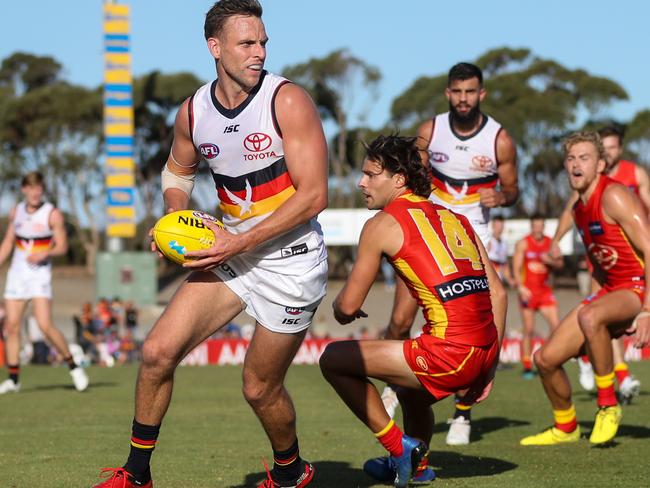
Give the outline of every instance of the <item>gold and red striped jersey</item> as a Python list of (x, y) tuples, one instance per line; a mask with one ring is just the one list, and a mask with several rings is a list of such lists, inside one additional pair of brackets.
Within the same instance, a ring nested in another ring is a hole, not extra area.
[(585, 206), (580, 199), (575, 204), (573, 210), (575, 223), (582, 238), (590, 260), (595, 269), (600, 269), (605, 280), (603, 285), (615, 286), (633, 281), (645, 282), (645, 276), (643, 260), (632, 246), (620, 225), (608, 223), (604, 217), (602, 207), (602, 197), (605, 191), (610, 185), (619, 184), (608, 176), (600, 175), (597, 185)]
[(422, 309), (426, 322), (422, 333), (461, 344), (483, 346), (491, 343), (497, 336), (493, 318), (488, 281), (477, 245), (477, 238), (467, 219), (463, 216), (411, 193), (406, 193), (393, 201), (383, 209), (399, 223), (404, 236), (403, 245), (397, 253), (389, 258), (397, 272), (402, 277)]
[(536, 241), (532, 235), (528, 235), (524, 238), (526, 243), (526, 249), (524, 254), (523, 271), (523, 282), (524, 286), (535, 291), (541, 288), (546, 288), (550, 286), (548, 281), (550, 276), (549, 268), (541, 259), (541, 255), (545, 253), (549, 253), (551, 249), (552, 239), (547, 236), (543, 236), (541, 241)]
[(620, 160), (616, 167), (616, 170), (606, 175), (614, 180), (624, 185), (637, 194), (639, 194), (639, 185), (636, 174), (636, 165), (634, 162), (626, 160)]

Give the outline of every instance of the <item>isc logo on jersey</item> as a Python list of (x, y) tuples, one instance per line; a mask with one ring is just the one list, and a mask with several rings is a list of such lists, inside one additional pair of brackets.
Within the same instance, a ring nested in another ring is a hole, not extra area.
[(207, 227), (203, 221), (208, 220), (223, 228), (223, 224), (213, 216), (199, 211), (191, 210), (182, 210), (165, 215), (156, 222), (153, 231), (153, 237), (158, 249), (165, 257), (178, 264), (183, 264), (186, 260), (185, 253), (210, 248), (214, 243), (215, 236), (212, 230)]

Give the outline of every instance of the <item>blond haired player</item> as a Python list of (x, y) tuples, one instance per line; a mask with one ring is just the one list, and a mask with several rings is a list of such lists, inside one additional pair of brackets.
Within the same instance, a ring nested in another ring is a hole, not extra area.
[(650, 343), (650, 298), (645, 288), (650, 272), (643, 264), (650, 256), (650, 229), (645, 211), (639, 198), (622, 185), (605, 175), (605, 152), (598, 134), (581, 132), (572, 135), (564, 141), (565, 166), (570, 185), (580, 196), (573, 209), (573, 215), (594, 270), (593, 275), (601, 286), (597, 293), (587, 298), (569, 313), (534, 357), (545, 391), (553, 408), (554, 426), (538, 434), (522, 439), (521, 445), (546, 445), (575, 442), (581, 438), (575, 408), (571, 400), (571, 386), (563, 366), (565, 362), (581, 353), (585, 348), (595, 372), (598, 411), (590, 438), (591, 444), (605, 444), (615, 437), (623, 413), (614, 391), (614, 369), (611, 339), (626, 332), (634, 334), (635, 346), (640, 347)]

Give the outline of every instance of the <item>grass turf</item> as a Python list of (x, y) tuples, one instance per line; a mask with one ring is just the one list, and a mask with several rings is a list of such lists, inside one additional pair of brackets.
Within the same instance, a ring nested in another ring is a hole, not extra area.
[[(612, 487), (648, 486), (647, 460), (650, 454), (648, 411), (650, 407), (650, 362), (631, 363), (632, 372), (643, 382), (641, 396), (624, 409), (623, 421), (615, 442), (607, 448), (591, 448), (586, 437), (591, 428), (595, 411), (595, 395), (581, 391), (577, 383), (577, 366), (574, 362), (567, 367), (576, 388), (574, 399), (584, 438), (577, 444), (547, 447), (519, 447), (519, 439), (548, 427), (552, 421), (551, 411), (538, 379), (528, 381), (521, 379), (518, 367), (497, 372), (497, 382), (490, 398), (473, 412), (472, 445), (454, 449), (445, 445), (446, 419), (454, 409), (449, 398), (434, 407), (437, 416), (436, 433), (431, 445), (430, 463), (439, 475), (431, 486), (458, 487), (478, 486), (482, 488), (510, 486), (524, 487), (587, 487), (605, 485)], [(23, 389), (20, 393), (0, 396), (0, 488), (43, 487), (89, 487), (98, 481), (99, 468), (122, 465), (128, 452), (136, 368), (132, 366), (110, 369), (90, 368), (91, 388), (85, 393), (74, 392), (65, 368), (27, 367), (22, 370)], [(237, 367), (184, 367), (177, 371), (174, 395), (151, 465), (156, 488), (241, 487), (255, 486), (265, 477), (261, 458), (271, 459), (270, 449), (259, 423), (241, 396), (241, 370)], [(291, 367), (287, 382), (297, 408), (301, 454), (315, 464), (317, 475), (310, 487), (379, 487), (360, 470), (365, 459), (385, 454), (370, 432), (349, 412), (313, 365)]]

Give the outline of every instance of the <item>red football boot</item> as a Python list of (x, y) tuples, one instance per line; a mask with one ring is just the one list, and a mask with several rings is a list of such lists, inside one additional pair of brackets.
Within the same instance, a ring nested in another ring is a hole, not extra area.
[(108, 479), (94, 486), (93, 488), (153, 488), (153, 483), (151, 479), (146, 483), (143, 484), (136, 481), (123, 467), (117, 468), (103, 468), (99, 476)]
[(287, 484), (280, 484), (274, 481), (266, 463), (263, 463), (267, 473), (267, 479), (262, 484), (258, 485), (258, 488), (302, 488), (307, 486), (313, 479), (315, 471), (313, 465), (307, 461), (303, 461), (303, 472), (297, 479)]

